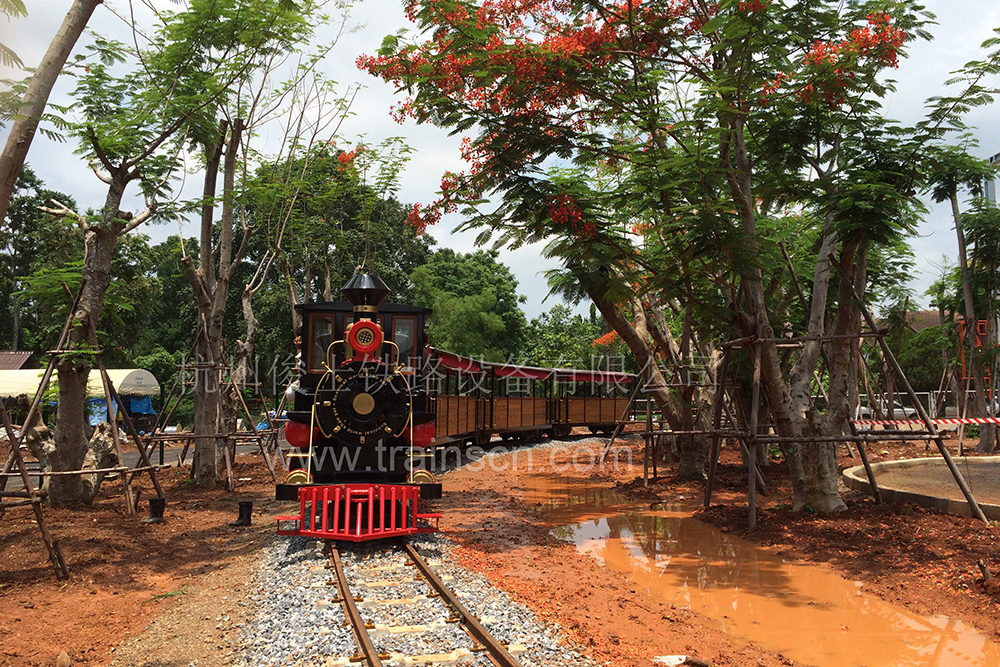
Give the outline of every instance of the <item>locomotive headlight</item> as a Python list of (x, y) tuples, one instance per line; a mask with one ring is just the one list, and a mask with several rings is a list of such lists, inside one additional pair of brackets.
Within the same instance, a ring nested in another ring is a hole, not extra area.
[(375, 400), (369, 393), (361, 392), (354, 396), (352, 403), (352, 405), (356, 413), (360, 415), (368, 415), (375, 409)]
[(370, 320), (361, 320), (349, 326), (345, 334), (347, 343), (354, 352), (356, 356), (363, 360), (374, 360), (384, 339), (382, 331), (378, 324)]

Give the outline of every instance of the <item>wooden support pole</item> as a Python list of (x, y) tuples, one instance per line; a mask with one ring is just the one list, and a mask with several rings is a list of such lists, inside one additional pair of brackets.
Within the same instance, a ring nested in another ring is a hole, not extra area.
[[(116, 420), (111, 417), (111, 409), (115, 404), (112, 395), (111, 384), (110, 379), (106, 372), (99, 357), (98, 362), (108, 408), (108, 415), (113, 445), (119, 463), (124, 463), (124, 455), (119, 436)], [(133, 516), (136, 510), (134, 497), (128, 474), (125, 472), (121, 472), (120, 477), (124, 492), (128, 513)]]
[[(241, 406), (247, 418), (249, 424), (254, 428), (256, 434), (256, 425), (244, 400), (241, 392), (230, 374), (230, 383), (239, 400)], [(256, 438), (258, 446), (272, 480), (276, 482), (276, 477), (274, 469), (265, 449), (263, 440), (258, 434)]]
[[(41, 401), (55, 368), (55, 362), (58, 355), (54, 352), (49, 352), (49, 361), (27, 414), (23, 421), (24, 428), (31, 425), (31, 421), (38, 412)], [(72, 303), (56, 346), (57, 350), (61, 349), (65, 343), (72, 325), (74, 315), (84, 290), (87, 281), (85, 277), (81, 282), (78, 294), (72, 299)], [(8, 437), (13, 449), (10, 456), (14, 456), (13, 446), (19, 448), (20, 438), (16, 440), (12, 437)], [(6, 480), (0, 477), (0, 492), (5, 488)], [(20, 453), (18, 449), (16, 458), (20, 459)], [(63, 283), (64, 290), (68, 291), (67, 285)], [(5, 465), (4, 472), (10, 469)], [(22, 431), (21, 438), (24, 435)]]
[[(147, 453), (143, 442), (131, 418), (126, 409), (123, 401), (113, 385), (101, 358), (98, 358), (98, 364), (106, 389), (109, 394), (109, 406), (112, 399), (122, 414), (127, 434), (132, 437), (139, 454), (142, 467), (149, 472), (150, 479), (159, 498), (166, 497), (156, 475), (156, 467), (152, 465)], [(112, 423), (112, 429), (117, 437), (117, 427)], [(139, 471), (134, 469), (131, 477)]]
[(648, 487), (649, 477), (650, 451), (650, 444), (652, 427), (651, 410), (650, 398), (646, 398), (646, 431), (644, 435), (644, 487)]
[(704, 505), (707, 509), (710, 505), (713, 486), (721, 449), (721, 442), (718, 432), (721, 425), (721, 416), (726, 396), (725, 389), (732, 346), (725, 346), (718, 376), (713, 419), (713, 439), (711, 445), (708, 478), (706, 482)]
[(882, 500), (879, 488), (875, 479), (874, 474), (867, 455), (864, 438), (860, 438), (855, 424), (852, 420), (848, 419), (849, 428), (853, 436), (857, 439), (858, 447), (867, 476), (872, 489), (872, 492), (877, 504), (881, 504)]
[(41, 493), (39, 489), (32, 488), (31, 490), (25, 491), (6, 491), (0, 492), (0, 498), (8, 497), (17, 498), (28, 498), (41, 497)]
[[(149, 470), (154, 470), (158, 467), (151, 465), (146, 467), (132, 468), (125, 466), (117, 466), (108, 468), (96, 469), (84, 469), (72, 471), (45, 471), (29, 472), (29, 476), (36, 476), (41, 478), (48, 477), (75, 476), (103, 473), (110, 474), (119, 474), (125, 472), (143, 472)], [(0, 473), (5, 477), (15, 477), (20, 476), (20, 473)]]
[(632, 406), (637, 396), (643, 385), (643, 383), (637, 375), (634, 380), (635, 386), (621, 415), (614, 431), (609, 441), (602, 452), (599, 463), (603, 464), (613, 444), (623, 429)]
[(754, 530), (756, 523), (756, 491), (755, 487), (757, 467), (757, 435), (759, 412), (761, 373), (761, 346), (759, 342), (753, 348), (753, 374), (750, 430), (747, 445), (749, 451), (748, 462), (748, 527)]
[[(937, 446), (959, 487), (970, 506), (974, 517), (985, 523), (988, 521), (964, 478), (952, 458), (935, 426), (925, 408), (920, 401), (887, 344), (882, 336), (878, 336), (876, 339), (886, 361), (905, 389), (920, 418), (925, 424), (929, 433), (934, 437)], [(870, 329), (874, 332), (878, 331), (877, 325), (872, 314), (851, 285), (853, 296)], [(836, 262), (831, 262), (841, 274), (841, 280), (847, 279), (842, 270)]]
[(178, 458), (178, 464), (183, 466), (189, 448), (193, 441), (194, 437), (189, 437), (186, 441), (181, 453)]
[(20, 437), (15, 436), (13, 427), (2, 401), (0, 401), (0, 419), (12, 448), (12, 455), (21, 477), (25, 491), (30, 495), (27, 499), (3, 503), (7, 506), (13, 506), (31, 504), (35, 515), (36, 521), (47, 549), (51, 563), (56, 571), (57, 579), (64, 580), (69, 578), (69, 572), (58, 539), (54, 538), (47, 529), (41, 507), (41, 499), (36, 495), (25, 465), (20, 453)]
[[(759, 466), (755, 468), (758, 489), (761, 495), (767, 496), (769, 493), (768, 488), (761, 474)], [(749, 457), (749, 450), (746, 436), (742, 433), (735, 436), (740, 445), (742, 456)], [(728, 419), (735, 424), (736, 420), (728, 405), (723, 405), (724, 409)], [(759, 438), (758, 442), (762, 441)]]

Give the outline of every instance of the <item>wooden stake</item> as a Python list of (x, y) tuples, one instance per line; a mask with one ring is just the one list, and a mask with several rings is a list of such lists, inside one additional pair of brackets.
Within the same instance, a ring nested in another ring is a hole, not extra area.
[(48, 552), (50, 560), (56, 572), (57, 579), (64, 580), (69, 578), (69, 572), (58, 539), (52, 537), (46, 526), (41, 507), (41, 499), (36, 494), (20, 452), (20, 437), (15, 436), (13, 427), (2, 401), (0, 401), (0, 419), (7, 435), (8, 439), (12, 446), (12, 456), (20, 474), (28, 499), (6, 503), (0, 503), (0, 507), (27, 504), (31, 504), (44, 542)]
[[(920, 418), (925, 424), (929, 433), (934, 436), (936, 445), (949, 468), (959, 487), (970, 506), (973, 516), (985, 523), (988, 521), (964, 478), (952, 458), (934, 424), (926, 411), (882, 336), (877, 336), (876, 340), (883, 353), (884, 358), (905, 389)], [(871, 330), (876, 333), (878, 329), (873, 316), (863, 302), (852, 285), (852, 294), (857, 303), (862, 314)], [(841, 279), (846, 279), (837, 262), (832, 263), (841, 274)]]
[(757, 467), (756, 461), (757, 443), (757, 434), (759, 413), (761, 370), (761, 346), (759, 342), (754, 345), (753, 354), (753, 375), (750, 429), (747, 445), (749, 451), (748, 462), (748, 527), (751, 529), (755, 528), (756, 522), (756, 488), (755, 490)]
[(877, 504), (881, 504), (882, 500), (879, 488), (875, 479), (874, 473), (867, 456), (864, 439), (860, 438), (856, 426), (852, 420), (848, 419), (849, 428), (852, 434), (857, 440), (858, 447), (867, 476), (872, 489), (872, 492)]
[[(725, 346), (718, 376), (713, 419), (713, 428), (716, 432), (720, 429), (723, 404), (725, 400), (725, 391), (730, 353), (733, 348), (729, 346)], [(710, 453), (709, 472), (706, 484), (704, 505), (707, 509), (710, 505), (713, 485), (721, 449), (720, 435), (714, 433)]]
[[(103, 383), (108, 410), (108, 414), (112, 439), (116, 455), (120, 464), (124, 464), (124, 456), (118, 432), (117, 424), (115, 419), (110, 416), (111, 408), (114, 404), (112, 394), (110, 378), (107, 374), (99, 357), (98, 358), (98, 365)], [(130, 515), (134, 515), (136, 503), (127, 473), (121, 472), (120, 476), (128, 512)]]
[(637, 375), (634, 380), (636, 384), (623, 412), (609, 441), (602, 452), (599, 463), (603, 464), (613, 444), (623, 429), (626, 422), (627, 417), (636, 398), (643, 385), (643, 383)]
[(652, 427), (651, 410), (651, 399), (647, 398), (646, 403), (646, 431), (644, 438), (644, 487), (648, 487), (649, 477), (650, 449), (650, 444)]
[[(247, 418), (248, 424), (254, 428), (256, 435), (256, 425), (244, 400), (241, 392), (230, 374), (230, 383), (237, 396)], [(265, 464), (272, 479), (272, 481), (276, 481), (275, 471), (264, 447), (263, 439), (257, 434), (255, 438), (262, 456), (264, 458)]]

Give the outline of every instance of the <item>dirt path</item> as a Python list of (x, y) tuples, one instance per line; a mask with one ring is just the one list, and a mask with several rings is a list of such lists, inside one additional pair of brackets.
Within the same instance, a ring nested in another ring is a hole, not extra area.
[[(63, 545), (73, 576), (68, 583), (55, 582), (30, 512), (15, 508), (0, 520), (0, 667), (51, 666), (60, 651), (70, 652), (74, 665), (185, 666), (197, 659), (198, 667), (229, 665), (248, 581), (261, 545), (274, 533), (270, 515), (286, 511), (265, 500), (273, 488), (260, 460), (249, 459), (237, 465), (236, 477), (243, 480), (235, 493), (195, 490), (176, 472), (162, 476), (169, 500), (166, 523), (150, 526), (125, 513), (121, 496), (114, 485), (93, 509), (74, 512), (46, 509), (46, 520)], [(552, 527), (529, 493), (529, 467), (502, 464), (514, 456), (496, 457), (495, 472), (467, 468), (445, 476), (446, 497), (436, 503), (446, 534), (457, 542), (464, 565), (484, 573), (546, 619), (556, 621), (593, 656), (615, 665), (650, 665), (650, 656), (686, 654), (715, 665), (791, 665), (789, 658), (735, 640), (688, 610), (650, 603), (625, 574), (606, 570), (551, 533)], [(856, 494), (844, 494), (850, 510), (833, 516), (791, 514), (786, 507), (791, 497), (783, 464), (774, 464), (763, 470), (772, 495), (762, 499), (757, 530), (746, 531), (745, 471), (732, 459), (725, 459), (717, 481), (716, 503), (698, 517), (725, 531), (768, 546), (774, 552), (823, 564), (863, 583), (864, 589), (917, 613), (949, 614), (996, 638), (1000, 632), (1000, 590), (995, 579), (983, 583), (977, 561), (1000, 572), (1000, 542), (996, 529), (968, 519), (903, 507), (881, 507)], [(545, 473), (558, 480), (588, 480), (643, 502), (701, 496), (701, 484), (672, 485), (670, 467), (661, 466), (661, 478), (648, 490), (634, 480), (643, 472), (637, 450), (631, 453), (637, 465), (622, 460), (617, 469), (591, 470), (573, 468), (596, 448), (593, 440), (578, 442), (551, 459), (543, 448), (532, 462), (558, 467)], [(255, 498), (254, 527), (234, 530), (226, 525), (236, 517), (236, 501)], [(872, 452), (876, 459), (923, 455), (923, 445), (894, 445), (892, 450)], [(857, 462), (843, 457), (844, 467)]]

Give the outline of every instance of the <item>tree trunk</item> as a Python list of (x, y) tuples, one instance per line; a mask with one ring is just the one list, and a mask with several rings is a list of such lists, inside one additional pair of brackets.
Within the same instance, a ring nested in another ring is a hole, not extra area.
[[(964, 232), (956, 188), (949, 195), (958, 243), (958, 256), (961, 275), (963, 299), (965, 312), (965, 339), (963, 343), (968, 351), (967, 358), (973, 384), (972, 417), (988, 417), (986, 407), (987, 385), (981, 355), (977, 348), (977, 322), (974, 297), (969, 270)], [(980, 428), (980, 439), (975, 451), (981, 453), (993, 453), (995, 429), (993, 425), (983, 424)]]
[[(830, 402), (827, 407), (825, 419), (812, 418), (814, 432), (821, 435), (836, 436), (843, 433), (845, 421), (849, 416), (849, 383), (854, 374), (852, 367), (854, 360), (853, 349), (857, 344), (849, 337), (860, 333), (860, 312), (854, 301), (853, 292), (859, 288), (862, 295), (865, 282), (865, 251), (856, 245), (844, 244), (840, 254), (841, 276), (838, 281), (838, 309), (833, 325), (834, 339), (829, 345)], [(837, 442), (802, 444), (796, 448), (796, 460), (792, 467), (793, 474), (802, 477), (793, 506), (800, 508), (809, 507), (826, 512), (847, 509), (838, 492)]]
[[(606, 320), (619, 334), (632, 353), (640, 369), (646, 392), (657, 404), (665, 421), (675, 430), (692, 430), (694, 424), (692, 420), (694, 391), (690, 392), (684, 397), (668, 390), (667, 381), (660, 372), (650, 340), (650, 328), (647, 316), (638, 297), (632, 301), (631, 306), (634, 324), (627, 319), (618, 307), (592, 288), (589, 295)], [(678, 476), (682, 479), (703, 479), (705, 475), (704, 466), (708, 451), (708, 439), (698, 437), (694, 438), (684, 437), (677, 440), (680, 458)]]
[(331, 275), (328, 257), (329, 255), (329, 246), (326, 244), (323, 245), (323, 297), (325, 301), (333, 301), (333, 292), (331, 279)]
[(103, 0), (75, 0), (50, 44), (41, 62), (32, 76), (21, 103), (0, 159), (0, 225), (6, 216), (9, 201), (51, 91), (70, 53), (97, 6)]
[(12, 297), (12, 351), (17, 351), (19, 342), (20, 314), (19, 296), (15, 293)]
[(256, 343), (259, 333), (259, 322), (255, 316), (252, 304), (253, 291), (248, 285), (244, 290), (241, 298), (243, 315), (246, 328), (245, 340), (237, 342), (233, 372), (233, 378), (237, 385), (241, 387), (254, 375), (251, 371), (251, 367)]
[[(227, 391), (221, 391), (223, 348), (223, 328), (230, 281), (233, 273), (234, 201), (235, 176), (243, 126), (242, 120), (235, 119), (231, 129), (225, 121), (220, 122), (219, 143), (206, 146), (207, 162), (202, 209), (201, 232), (202, 246), (197, 270), (189, 257), (183, 258), (186, 275), (195, 292), (201, 324), (198, 348), (201, 374), (195, 385), (195, 434), (205, 436), (226, 432), (225, 416), (234, 412), (227, 404), (231, 399)], [(197, 486), (212, 487), (216, 482), (216, 474), (227, 439), (202, 437), (196, 440), (195, 461), (195, 478)], [(217, 248), (212, 249), (215, 191), (223, 144), (226, 143), (223, 182), (223, 203)]]
[[(744, 336), (757, 336), (761, 341), (761, 381), (763, 396), (773, 418), (773, 426), (778, 434), (785, 437), (807, 437), (815, 434), (815, 428), (806, 415), (796, 409), (789, 386), (785, 380), (767, 309), (767, 302), (761, 269), (754, 263), (740, 270), (740, 278), (747, 305), (747, 313), (735, 312), (736, 323)], [(792, 471), (794, 495), (793, 510), (801, 510), (808, 507), (820, 512), (840, 511), (846, 507), (836, 491), (838, 478), (835, 455), (831, 466), (828, 451), (810, 444), (800, 444), (784, 448)], [(752, 179), (752, 166), (745, 144), (743, 117), (733, 114), (720, 115), (720, 123), (725, 132), (721, 153), (722, 161), (730, 166), (726, 173), (729, 189), (750, 248), (748, 254), (753, 257), (757, 236)]]
[(218, 453), (215, 440), (205, 437), (219, 432), (219, 378), (217, 370), (218, 359), (211, 341), (210, 326), (213, 319), (213, 294), (215, 287), (214, 253), (212, 244), (214, 215), (214, 203), (218, 172), (228, 123), (223, 120), (220, 124), (218, 143), (206, 145), (206, 163), (201, 216), (199, 263), (197, 269), (189, 257), (182, 258), (186, 276), (194, 291), (199, 312), (199, 332), (196, 347), (196, 364), (193, 389), (194, 413), (194, 434), (200, 437), (195, 440), (194, 465), (194, 477), (198, 486), (211, 487), (215, 485)]
[[(122, 228), (121, 223), (110, 222), (90, 227), (85, 231), (85, 253), (83, 271), (83, 289), (65, 349), (80, 350), (80, 354), (63, 354), (57, 363), (59, 389), (54, 448), (49, 457), (53, 471), (82, 470), (89, 447), (85, 429), (86, 419), (87, 380), (95, 357), (89, 351), (97, 349), (97, 324), (100, 317), (106, 292), (110, 282), (110, 268), (118, 235)], [(55, 506), (78, 506), (91, 503), (97, 491), (92, 496), (86, 492), (83, 478), (79, 476), (54, 477), (50, 485), (50, 502)], [(106, 205), (117, 214), (117, 207), (125, 188), (112, 185)]]
[(281, 254), (278, 259), (284, 280), (288, 297), (291, 316), (292, 331), (297, 332), (302, 325), (302, 318), (295, 306), (300, 303), (298, 291), (297, 291), (292, 268), (290, 263), (285, 255)]

